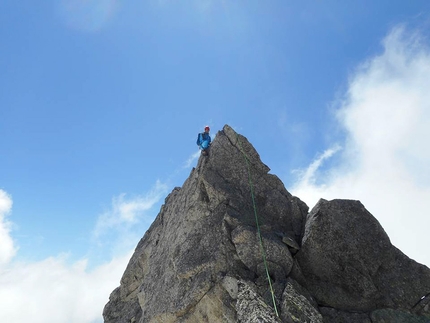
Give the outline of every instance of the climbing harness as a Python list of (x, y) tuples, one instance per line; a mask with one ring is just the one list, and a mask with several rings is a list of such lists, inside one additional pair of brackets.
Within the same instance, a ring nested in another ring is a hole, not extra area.
[(251, 174), (250, 161), (244, 150), (238, 134), (236, 132), (236, 137), (238, 144), (239, 142), (240, 150), (244, 157), (247, 166), (248, 176), (249, 186), (250, 184), (251, 195), (254, 212), (255, 219), (258, 235), (259, 242), (266, 273), (269, 284), (271, 294), (274, 308), (276, 316), (279, 317), (279, 316), (276, 304), (274, 292), (271, 280), (267, 263), (265, 250), (263, 244), (259, 222), (256, 205), (255, 200), (253, 184)]

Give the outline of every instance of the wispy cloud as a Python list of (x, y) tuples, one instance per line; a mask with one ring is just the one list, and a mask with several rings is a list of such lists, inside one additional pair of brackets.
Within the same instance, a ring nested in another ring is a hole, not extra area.
[(383, 52), (362, 64), (350, 78), (348, 89), (338, 107), (338, 120), (345, 129), (346, 136), (341, 153), (341, 162), (329, 170), (329, 177), (321, 178), (317, 170), (327, 158), (333, 155), (329, 150), (302, 172), (299, 179), (292, 189), (292, 193), (300, 197), (312, 207), (319, 198), (342, 198), (359, 199), (378, 218), (394, 244), (411, 257), (430, 266), (430, 257), (427, 238), (430, 225), (430, 217), (425, 212), (428, 208), (430, 193), (430, 151), (427, 147), (430, 140), (430, 63), (430, 51), (425, 42), (418, 33), (407, 31), (403, 26), (394, 29), (383, 41)]
[(198, 151), (197, 151), (191, 155), (188, 159), (184, 164), (183, 168), (187, 168), (191, 167), (192, 163), (193, 165), (194, 163), (199, 157), (201, 153), (199, 149)]
[(316, 180), (318, 176), (317, 172), (319, 171), (325, 160), (329, 159), (331, 157), (341, 149), (340, 145), (336, 145), (331, 148), (325, 151), (319, 156), (304, 170), (297, 170), (295, 171), (300, 178), (300, 185), (307, 187), (310, 185), (314, 185)]
[(112, 199), (112, 205), (110, 209), (101, 215), (99, 217), (93, 234), (97, 237), (112, 229), (115, 229), (121, 226), (125, 226), (127, 227), (134, 224), (139, 221), (144, 217), (146, 211), (150, 210), (167, 192), (167, 185), (157, 181), (152, 189), (146, 194), (133, 197), (127, 199), (126, 194), (122, 194)]
[(94, 32), (103, 28), (118, 9), (119, 5), (117, 0), (61, 0), (59, 3), (59, 9), (60, 15), (67, 26), (81, 31)]

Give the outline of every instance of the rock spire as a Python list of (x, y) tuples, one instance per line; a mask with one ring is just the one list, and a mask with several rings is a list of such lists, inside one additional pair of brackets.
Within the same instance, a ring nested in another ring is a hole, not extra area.
[(103, 313), (105, 323), (242, 322), (341, 322), (364, 323), (400, 322), (430, 322), (430, 291), (430, 269), (410, 259), (392, 245), (383, 228), (359, 201), (341, 200), (320, 200), (310, 213), (305, 203), (288, 192), (278, 177), (269, 173), (269, 168), (262, 163), (257, 152), (247, 139), (227, 125), (215, 137), (208, 156), (202, 156), (181, 188), (175, 188), (167, 197), (156, 219), (138, 244), (121, 280), (120, 286), (113, 291)]

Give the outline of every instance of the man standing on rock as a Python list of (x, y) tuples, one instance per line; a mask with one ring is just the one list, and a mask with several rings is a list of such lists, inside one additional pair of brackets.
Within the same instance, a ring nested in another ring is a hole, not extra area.
[(210, 129), (209, 126), (206, 126), (203, 133), (199, 133), (198, 135), (197, 142), (196, 142), (199, 147), (201, 151), (202, 155), (208, 155), (208, 150), (210, 146), (211, 142), (211, 138), (209, 134)]

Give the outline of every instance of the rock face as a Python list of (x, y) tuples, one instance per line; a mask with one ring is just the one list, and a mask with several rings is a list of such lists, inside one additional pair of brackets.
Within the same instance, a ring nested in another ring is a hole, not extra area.
[(320, 304), (337, 308), (343, 310), (368, 312), (380, 308), (397, 308), (410, 309), (424, 295), (429, 291), (430, 283), (429, 269), (411, 260), (397, 249), (391, 245), (389, 238), (377, 221), (364, 207), (359, 201), (334, 200), (330, 202), (321, 199), (309, 215), (304, 236), (302, 240), (302, 248), (296, 258), (306, 279), (306, 287), (318, 300)]
[(211, 147), (209, 156), (201, 156), (197, 165), (181, 188), (175, 188), (166, 199), (156, 219), (138, 244), (121, 280), (120, 286), (113, 291), (103, 313), (105, 323), (182, 322), (351, 322), (355, 323), (396, 322), (430, 322), (429, 296), (425, 297), (430, 291), (430, 270), (407, 257), (392, 245), (382, 227), (360, 202), (344, 200), (320, 201), (309, 214), (307, 205), (289, 193), (277, 177), (269, 173), (269, 168), (262, 163), (258, 154), (246, 138), (226, 126), (217, 135)]

